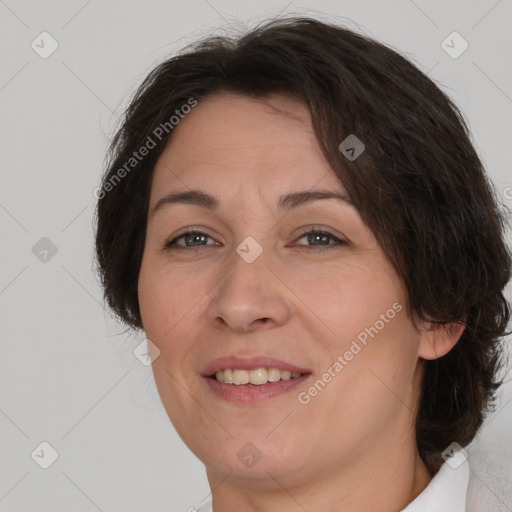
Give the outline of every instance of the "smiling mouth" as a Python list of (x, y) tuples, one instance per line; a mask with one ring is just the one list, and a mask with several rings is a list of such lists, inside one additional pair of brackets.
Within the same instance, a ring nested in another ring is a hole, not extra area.
[(231, 369), (226, 369), (218, 371), (209, 377), (221, 383), (230, 384), (237, 386), (247, 385), (260, 386), (269, 383), (277, 382), (281, 380), (290, 380), (298, 378), (307, 374), (291, 372), (287, 370), (281, 370), (277, 368), (258, 368), (253, 370)]

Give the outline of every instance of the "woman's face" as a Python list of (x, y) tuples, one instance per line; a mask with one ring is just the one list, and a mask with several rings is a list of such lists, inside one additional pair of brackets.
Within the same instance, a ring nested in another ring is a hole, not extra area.
[[(308, 195), (285, 199), (289, 194), (322, 192), (347, 194), (318, 147), (306, 106), (281, 94), (269, 96), (264, 100), (225, 94), (204, 99), (180, 121), (156, 166), (152, 184), (146, 240), (138, 285), (141, 315), (147, 338), (159, 348), (161, 354), (152, 362), (156, 384), (165, 409), (182, 439), (212, 473), (260, 480), (287, 476), (287, 483), (300, 482), (361, 463), (385, 459), (393, 451), (414, 443), (413, 415), (421, 376), (417, 363), (422, 337), (406, 314), (404, 290), (392, 266), (350, 202), (335, 198), (317, 199)], [(155, 212), (154, 207), (164, 196), (193, 190), (212, 197), (215, 205), (198, 201), (162, 202)], [(219, 369), (229, 382), (221, 383), (209, 377)], [(287, 111), (291, 116), (274, 111), (271, 106)], [(180, 236), (193, 229), (201, 234)], [(298, 378), (290, 378), (290, 372), (303, 374)], [(238, 384), (249, 378), (255, 384)]]

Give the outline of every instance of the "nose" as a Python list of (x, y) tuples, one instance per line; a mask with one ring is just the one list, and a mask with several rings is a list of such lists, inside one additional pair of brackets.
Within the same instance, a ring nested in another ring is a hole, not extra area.
[(249, 332), (259, 328), (273, 328), (287, 322), (291, 315), (291, 308), (289, 298), (291, 294), (279, 272), (276, 265), (271, 264), (270, 250), (264, 250), (255, 260), (249, 263), (234, 250), (230, 258), (228, 271), (224, 271), (224, 275), (218, 284), (209, 294), (211, 299), (207, 309), (207, 317), (215, 328), (224, 328), (240, 333)]

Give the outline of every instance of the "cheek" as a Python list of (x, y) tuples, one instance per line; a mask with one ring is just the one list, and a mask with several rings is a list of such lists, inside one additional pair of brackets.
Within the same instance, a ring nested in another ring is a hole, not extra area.
[(142, 266), (138, 283), (138, 295), (139, 307), (143, 325), (147, 336), (151, 338), (150, 334), (162, 331), (162, 325), (164, 306), (168, 302), (166, 297), (165, 288), (160, 282)]
[(142, 262), (138, 283), (138, 294), (139, 306), (143, 324), (146, 334), (152, 333), (158, 339), (169, 333), (179, 318), (183, 318), (197, 300), (200, 291), (192, 292), (197, 289), (191, 281), (183, 278), (183, 272), (179, 275), (171, 269), (158, 265), (149, 258)]
[(335, 432), (342, 424), (345, 438), (358, 439), (377, 439), (384, 426), (392, 424), (398, 418), (409, 418), (410, 412), (414, 407), (414, 379), (416, 364), (417, 339), (411, 331), (409, 323), (403, 311), (387, 324), (375, 335), (369, 335), (366, 344), (357, 342), (359, 348), (352, 346), (352, 338), (344, 338), (332, 352), (337, 356), (342, 356), (342, 371), (331, 370), (336, 375), (312, 401), (310, 405), (320, 419), (326, 416), (329, 418), (329, 431)]
[(152, 264), (149, 260), (142, 264), (139, 277), (138, 288), (139, 306), (145, 335), (160, 349), (160, 356), (153, 364), (153, 369), (157, 386), (161, 389), (173, 388), (169, 395), (175, 396), (179, 395), (179, 389), (174, 389), (177, 385), (167, 374), (166, 370), (180, 379), (187, 378), (189, 373), (195, 374), (195, 370), (190, 370), (194, 365), (194, 345), (195, 333), (204, 314), (205, 302), (208, 298), (205, 294), (208, 289), (204, 284), (205, 278), (184, 270)]
[(333, 269), (329, 272), (316, 275), (307, 282), (296, 280), (292, 289), (315, 316), (330, 330), (331, 334), (328, 338), (331, 344), (341, 349), (359, 336), (363, 338), (368, 330), (375, 332), (375, 323), (379, 331), (385, 326), (389, 330), (390, 323), (396, 323), (397, 309), (404, 309), (400, 291), (390, 279), (385, 276), (373, 274), (370, 268), (359, 268), (348, 267)]

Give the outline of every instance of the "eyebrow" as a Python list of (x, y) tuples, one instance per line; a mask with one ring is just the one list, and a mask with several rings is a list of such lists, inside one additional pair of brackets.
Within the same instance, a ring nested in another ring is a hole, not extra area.
[[(335, 199), (354, 207), (354, 203), (347, 195), (340, 193), (327, 190), (316, 190), (312, 191), (301, 191), (288, 193), (281, 196), (278, 202), (278, 210), (290, 210), (309, 203), (320, 200)], [(150, 213), (151, 217), (165, 205), (180, 203), (193, 205), (205, 208), (211, 211), (216, 211), (219, 207), (219, 202), (217, 198), (202, 191), (194, 189), (185, 192), (171, 193), (159, 199)]]

